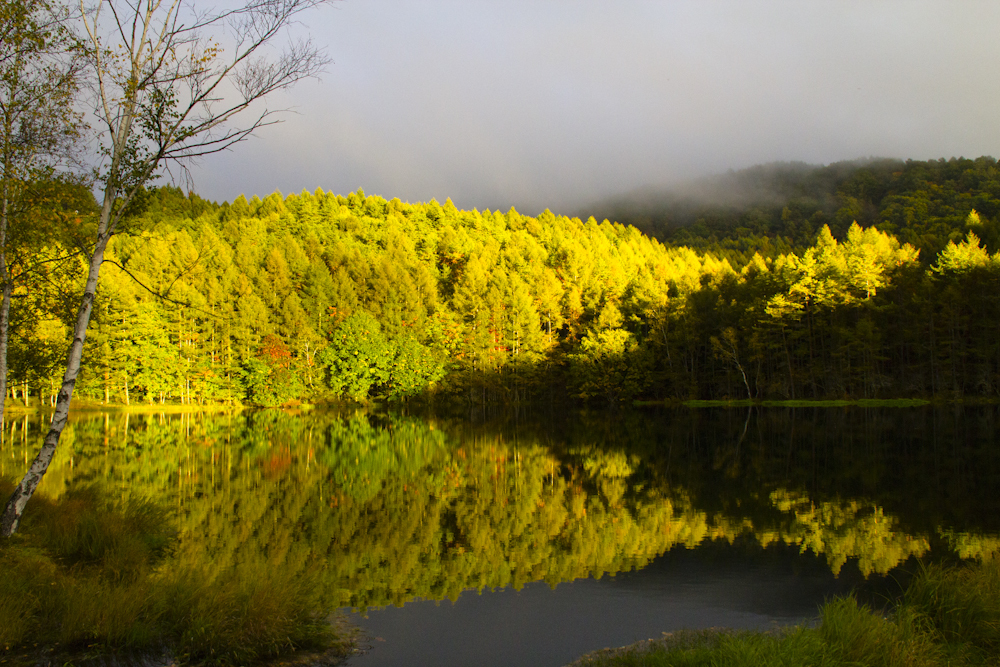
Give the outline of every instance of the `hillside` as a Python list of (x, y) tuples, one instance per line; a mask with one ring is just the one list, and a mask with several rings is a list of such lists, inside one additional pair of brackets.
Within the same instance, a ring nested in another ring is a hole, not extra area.
[[(828, 225), (836, 238), (842, 238), (853, 221), (894, 234), (921, 251), (921, 257), (929, 263), (949, 242), (964, 239), (966, 217), (972, 208), (992, 222), (1000, 212), (1000, 173), (993, 158), (926, 161), (873, 159), (834, 163), (823, 167), (798, 163), (773, 163), (700, 179), (670, 188), (648, 187), (588, 206), (588, 214), (632, 225), (670, 245), (687, 246), (725, 256), (736, 265), (745, 264), (756, 250), (767, 256), (791, 249), (800, 251), (812, 244), (821, 226)], [(987, 224), (977, 232), (992, 252), (1000, 250), (1000, 236), (995, 225)]]
[[(1000, 390), (1000, 354), (995, 327), (1000, 318), (1000, 255), (994, 254), (999, 207), (995, 160), (983, 158), (973, 161), (874, 163), (817, 170), (797, 165), (740, 175), (743, 183), (785, 183), (768, 189), (777, 198), (742, 210), (732, 198), (726, 214), (666, 230), (663, 243), (622, 224), (562, 216), (458, 210), (450, 201), (411, 204), (362, 193), (339, 195), (320, 191), (215, 204), (170, 188), (152, 191), (140, 213), (110, 248), (85, 353), (78, 394), (105, 402), (228, 402), (267, 405), (320, 400), (440, 400), (478, 405), (536, 400), (571, 400), (604, 404), (633, 399), (996, 396)], [(72, 313), (66, 294), (79, 272), (64, 262), (16, 293), (10, 371), (16, 397), (52, 395)], [(803, 194), (781, 202), (781, 192)]]

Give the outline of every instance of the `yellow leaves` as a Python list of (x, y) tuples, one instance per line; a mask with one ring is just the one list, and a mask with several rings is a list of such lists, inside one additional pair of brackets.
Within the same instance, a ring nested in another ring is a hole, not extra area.
[(665, 282), (675, 285), (680, 295), (685, 295), (700, 289), (706, 284), (718, 284), (723, 278), (737, 275), (727, 259), (718, 260), (711, 254), (700, 255), (695, 251), (686, 247), (668, 249), (657, 267), (657, 277)]
[[(764, 258), (756, 251), (752, 258), (742, 270), (740, 274), (743, 279), (746, 279), (771, 273), (771, 266), (773, 262)], [(782, 254), (779, 259), (785, 257)]]
[(792, 319), (796, 319), (804, 307), (803, 304), (795, 300), (788, 295), (779, 293), (770, 299), (765, 307), (765, 312), (770, 316), (777, 319), (782, 319), (787, 318)]
[(728, 260), (724, 258), (720, 260), (709, 254), (705, 254), (702, 259), (702, 265), (701, 270), (702, 276), (710, 276), (712, 284), (718, 284), (723, 278), (737, 275)]
[(847, 239), (843, 245), (844, 259), (847, 269), (847, 279), (857, 292), (863, 287), (867, 299), (874, 295), (877, 289), (888, 283), (888, 270), (916, 261), (918, 251), (908, 244), (901, 245), (896, 238), (873, 227), (862, 230), (860, 226), (855, 222), (848, 231)]
[(1000, 253), (990, 256), (987, 250), (980, 246), (980, 238), (971, 230), (964, 241), (958, 245), (951, 240), (938, 256), (938, 260), (930, 271), (937, 273), (964, 273), (978, 269), (995, 268), (1000, 268)]
[(792, 254), (780, 256), (774, 263), (773, 273), (780, 276), (787, 288), (770, 299), (765, 309), (770, 316), (777, 318), (790, 317), (796, 319), (802, 310), (811, 306), (832, 306), (868, 300), (889, 283), (894, 270), (917, 261), (918, 251), (910, 244), (900, 244), (896, 238), (873, 227), (863, 229), (855, 222), (850, 228), (844, 243), (838, 243), (826, 225), (821, 229), (815, 245), (805, 251), (801, 257)]

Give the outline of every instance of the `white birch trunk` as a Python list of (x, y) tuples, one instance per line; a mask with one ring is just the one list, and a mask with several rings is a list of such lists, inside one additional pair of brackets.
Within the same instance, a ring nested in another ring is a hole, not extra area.
[(11, 286), (7, 278), (7, 272), (2, 256), (0, 256), (0, 265), (4, 266), (0, 271), (2, 283), (2, 298), (0, 298), (0, 422), (2, 418), (8, 388), (7, 383), (8, 368), (7, 359), (9, 332), (9, 315), (11, 292)]
[[(283, 0), (279, 2), (258, 2), (216, 13), (197, 11), (182, 2), (107, 5), (99, 0), (92, 8), (81, 2), (81, 17), (86, 40), (93, 48), (86, 49), (96, 91), (96, 110), (109, 162), (102, 168), (103, 200), (85, 288), (73, 332), (73, 337), (49, 430), (39, 452), (0, 516), (0, 535), (9, 536), (16, 530), (25, 506), (51, 462), (67, 420), (106, 247), (124, 210), (138, 191), (166, 161), (180, 162), (224, 150), (251, 135), (254, 130), (270, 123), (271, 110), (250, 116), (243, 128), (223, 127), (264, 97), (320, 72), (328, 60), (308, 42), (294, 42), (273, 58), (258, 57), (258, 49), (276, 37), (301, 12), (320, 4), (324, 0)], [(224, 58), (213, 48), (204, 48), (198, 31), (185, 22), (189, 17), (204, 29), (242, 28), (249, 36)], [(241, 99), (223, 104), (221, 91), (235, 83)], [(132, 128), (142, 113), (149, 122), (143, 126), (152, 136), (133, 136)], [(109, 34), (118, 47), (109, 49), (103, 39)], [(111, 219), (116, 201), (122, 208)], [(167, 100), (158, 107), (154, 100)]]
[(4, 412), (7, 389), (7, 383), (8, 367), (7, 360), (9, 333), (9, 316), (12, 287), (9, 278), (9, 270), (7, 264), (7, 254), (6, 249), (9, 199), (5, 181), (2, 206), (0, 213), (0, 283), (2, 283), (2, 300), (0, 300), (0, 423)]
[[(62, 432), (67, 422), (72, 394), (79, 371), (86, 334), (91, 315), (104, 253), (110, 236), (102, 231), (89, 265), (88, 277), (75, 324), (72, 343), (68, 355), (65, 374), (58, 395), (50, 427), (40, 450), (8, 502), (0, 519), (0, 536), (8, 537), (16, 531), (25, 506), (37, 488), (53, 458)], [(105, 201), (105, 207), (110, 214), (111, 201)]]

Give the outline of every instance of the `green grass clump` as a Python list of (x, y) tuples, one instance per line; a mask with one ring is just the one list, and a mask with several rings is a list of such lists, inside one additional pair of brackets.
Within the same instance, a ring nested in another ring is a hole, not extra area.
[(295, 575), (284, 573), (282, 569), (259, 566), (226, 574), (214, 580), (198, 570), (176, 571), (165, 584), (163, 600), (170, 602), (163, 610), (164, 623), (173, 638), (176, 655), (186, 662), (201, 664), (237, 665), (275, 658), (297, 650), (323, 650), (339, 642), (323, 610), (327, 608), (318, 580), (308, 572)]
[(59, 503), (39, 502), (25, 518), (24, 532), (65, 565), (90, 565), (100, 570), (102, 575), (114, 581), (134, 580), (148, 573), (150, 567), (161, 561), (176, 540), (176, 533), (167, 511), (149, 500), (141, 499), (121, 503), (105, 500), (95, 489), (85, 488), (66, 495)]
[[(172, 558), (178, 537), (169, 515), (162, 507), (148, 501), (112, 502), (92, 488), (71, 493), (54, 503), (39, 495), (30, 501), (17, 535), (0, 543), (0, 659), (6, 654), (31, 658), (34, 647), (53, 648), (67, 657), (120, 652), (139, 656), (168, 654), (184, 664), (243, 665), (283, 656), (298, 650), (327, 650), (347, 643), (339, 642), (327, 617), (328, 604), (318, 580), (318, 570), (294, 574), (262, 562), (213, 576), (198, 566), (178, 567)], [(0, 479), (0, 498), (9, 497), (14, 484)]]
[(573, 663), (577, 667), (750, 667), (759, 665), (837, 667), (969, 667), (1000, 664), (1000, 561), (992, 560), (977, 565), (960, 567), (928, 566), (913, 580), (897, 606), (889, 613), (870, 608), (851, 596), (834, 600), (823, 606), (818, 627), (797, 627), (771, 632), (744, 632), (722, 631), (681, 632), (636, 647), (598, 652)]
[(908, 588), (904, 597), (904, 606), (925, 616), (945, 643), (974, 651), (986, 656), (1000, 656), (1000, 562), (995, 557), (978, 566), (961, 568), (949, 568), (938, 565), (927, 566)]
[(732, 667), (765, 665), (779, 667), (821, 666), (832, 665), (826, 653), (826, 648), (818, 634), (806, 628), (793, 628), (774, 632), (736, 632), (727, 630), (685, 631), (674, 633), (661, 640), (636, 648), (629, 648), (600, 652), (576, 662), (573, 666), (584, 667)]
[(47, 556), (30, 549), (15, 551), (3, 548), (0, 552), (0, 592), (0, 650), (25, 641), (35, 629), (38, 617), (50, 604), (49, 598), (55, 596), (50, 589), (59, 585), (61, 578), (54, 563)]
[[(806, 399), (783, 400), (734, 399), (730, 400), (691, 400), (683, 401), (682, 405), (689, 408), (726, 407), (748, 407), (752, 406), (767, 407), (817, 407), (821, 408), (844, 407), (916, 407), (929, 405), (930, 401), (923, 399), (824, 399), (820, 400)], [(651, 405), (655, 402), (636, 402), (637, 405)]]
[(886, 617), (866, 606), (858, 603), (852, 596), (825, 604), (821, 613), (822, 622), (817, 632), (822, 639), (833, 664), (879, 667), (930, 667), (943, 664), (941, 660), (943, 653), (926, 618), (906, 606), (899, 607), (891, 617)]
[[(165, 512), (147, 501), (119, 504), (103, 500), (95, 490), (87, 489), (70, 494), (57, 504), (40, 495), (31, 499), (16, 536), (0, 544), (0, 603), (0, 648), (46, 642), (69, 646), (98, 643), (117, 648), (144, 647), (159, 640), (155, 615), (149, 607), (156, 569), (176, 536)], [(0, 498), (7, 498), (14, 487), (8, 480), (0, 485)]]

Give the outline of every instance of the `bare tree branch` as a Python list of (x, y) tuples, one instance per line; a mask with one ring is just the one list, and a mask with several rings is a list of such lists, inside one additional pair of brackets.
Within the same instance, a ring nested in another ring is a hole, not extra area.
[(193, 265), (177, 276), (173, 280), (166, 290), (162, 292), (155, 290), (148, 286), (126, 267), (117, 261), (105, 258), (104, 262), (115, 266), (125, 273), (138, 285), (156, 298), (182, 307), (202, 313), (213, 319), (219, 320), (224, 319), (217, 315), (193, 305), (190, 301), (183, 302), (169, 297), (168, 294), (175, 283), (187, 272), (194, 268)]
[[(143, 187), (164, 168), (232, 147), (260, 128), (277, 122), (276, 111), (266, 108), (254, 111), (271, 93), (288, 88), (304, 78), (317, 76), (330, 61), (310, 40), (291, 41), (273, 58), (265, 54), (278, 38), (304, 12), (323, 4), (327, 0), (249, 0), (240, 7), (219, 12), (197, 11), (189, 0), (99, 0), (90, 8), (81, 0), (80, 8), (95, 96), (94, 114), (101, 125), (99, 159), (95, 166), (96, 180), (102, 192), (101, 207), (86, 282), (74, 328), (64, 376), (50, 428), (39, 453), (0, 517), (0, 532), (8, 536), (17, 528), (22, 510), (50, 464), (67, 419), (106, 248)], [(206, 33), (228, 33), (234, 41), (227, 52)]]

